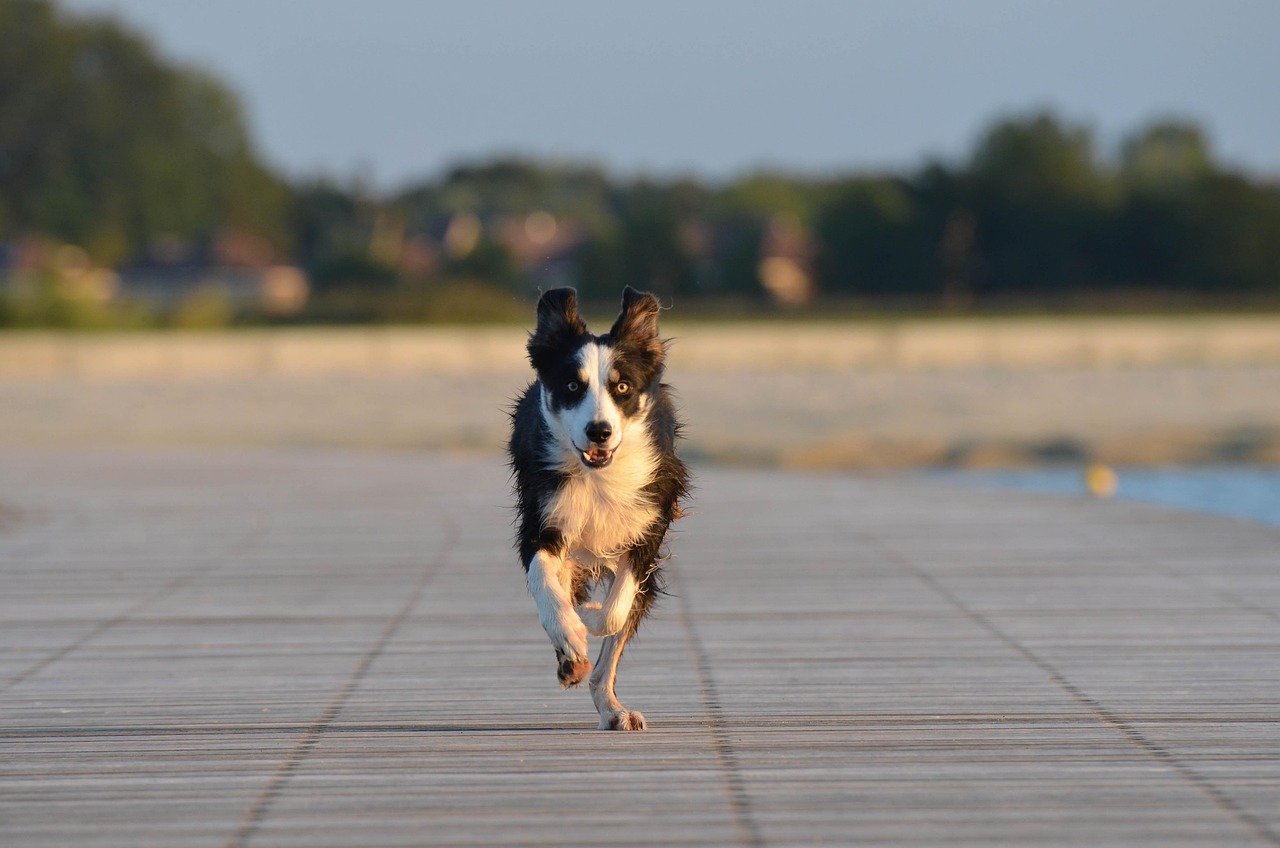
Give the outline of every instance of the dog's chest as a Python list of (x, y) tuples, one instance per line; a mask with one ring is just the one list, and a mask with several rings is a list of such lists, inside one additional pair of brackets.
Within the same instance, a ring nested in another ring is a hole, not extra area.
[(657, 503), (642, 490), (650, 475), (634, 473), (639, 469), (611, 468), (607, 472), (621, 471), (621, 474), (594, 472), (570, 475), (550, 498), (546, 510), (551, 525), (559, 529), (570, 548), (580, 548), (602, 557), (616, 555), (640, 539), (659, 517)]

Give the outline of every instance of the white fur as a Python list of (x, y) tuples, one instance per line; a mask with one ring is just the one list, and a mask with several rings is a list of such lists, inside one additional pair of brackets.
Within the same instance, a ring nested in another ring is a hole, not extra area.
[(621, 448), (617, 449), (611, 465), (598, 469), (585, 468), (575, 453), (561, 459), (561, 467), (568, 477), (543, 509), (548, 525), (559, 529), (569, 550), (581, 548), (597, 557), (613, 558), (639, 540), (659, 516), (658, 506), (642, 489), (652, 479), (657, 463), (647, 432), (640, 424), (631, 428)]
[(591, 583), (591, 594), (588, 600), (577, 608), (580, 617), (591, 634), (605, 636), (619, 633), (625, 625), (635, 600), (639, 584), (630, 565), (624, 561), (620, 569), (618, 559), (605, 563), (607, 571), (603, 571)]
[(574, 658), (585, 658), (587, 654), (587, 632), (585, 626), (572, 606), (569, 587), (570, 568), (563, 558), (555, 556), (545, 551), (539, 551), (533, 558), (527, 573), (528, 586), (537, 606), (540, 622), (555, 647)]
[[(569, 550), (580, 548), (599, 558), (617, 557), (625, 548), (638, 541), (659, 516), (658, 505), (642, 490), (652, 479), (659, 461), (643, 418), (624, 422), (608, 391), (607, 384), (613, 369), (611, 350), (590, 342), (579, 356), (588, 388), (578, 405), (557, 413), (549, 408), (547, 391), (542, 392), (541, 412), (554, 437), (545, 448), (547, 464), (564, 472), (568, 478), (543, 508), (547, 525), (559, 529)], [(592, 421), (606, 420), (613, 426), (614, 460), (604, 468), (589, 468), (582, 464), (580, 442), (585, 445), (585, 427)]]
[(615, 692), (617, 666), (626, 640), (625, 636), (615, 634), (605, 637), (589, 682), (592, 698), (600, 717), (598, 728), (602, 730), (646, 730), (646, 720), (640, 712), (629, 710), (618, 701)]
[(616, 379), (612, 350), (596, 343), (587, 343), (578, 353), (579, 370), (577, 377), (587, 388), (579, 402), (575, 406), (556, 412), (551, 411), (549, 391), (541, 393), (541, 411), (550, 428), (565, 447), (580, 453), (592, 447), (586, 435), (586, 427), (594, 422), (603, 421), (611, 426), (613, 434), (606, 448), (616, 451), (625, 436), (621, 414), (608, 390), (611, 379)]
[(587, 388), (581, 401), (574, 408), (565, 410), (562, 414), (563, 427), (573, 444), (581, 451), (590, 446), (585, 434), (586, 427), (593, 422), (606, 422), (612, 427), (613, 435), (606, 447), (611, 450), (616, 449), (623, 439), (622, 416), (609, 391), (609, 385), (618, 377), (613, 365), (613, 352), (611, 348), (595, 343), (588, 343), (578, 352), (579, 376)]

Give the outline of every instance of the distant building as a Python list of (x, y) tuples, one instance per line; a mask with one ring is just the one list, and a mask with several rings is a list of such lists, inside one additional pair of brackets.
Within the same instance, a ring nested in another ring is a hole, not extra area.
[(461, 213), (442, 219), (426, 230), (406, 237), (396, 264), (403, 272), (424, 277), (442, 271), (446, 260), (464, 260), (486, 240), (498, 245), (510, 256), (519, 277), (533, 288), (547, 289), (573, 284), (578, 258), (587, 240), (584, 225), (574, 219), (556, 216), (546, 211), (535, 211), (526, 215), (499, 215), (486, 220), (470, 213)]
[(118, 273), (117, 296), (141, 301), (167, 312), (198, 295), (215, 294), (224, 298), (233, 309), (279, 316), (295, 314), (306, 305), (310, 289), (306, 275), (297, 267), (280, 265), (257, 268), (182, 265), (127, 268)]
[(175, 239), (154, 244), (150, 261), (116, 271), (94, 265), (83, 248), (39, 236), (25, 236), (0, 246), (0, 290), (18, 299), (36, 297), (42, 286), (53, 285), (62, 296), (103, 304), (118, 300), (137, 301), (162, 312), (169, 312), (196, 296), (216, 295), (234, 310), (280, 316), (298, 313), (308, 301), (310, 286), (304, 271), (294, 266), (272, 264), (270, 247), (256, 237), (227, 232), (217, 234), (203, 249)]
[(566, 217), (557, 217), (546, 211), (536, 211), (526, 215), (501, 216), (494, 224), (494, 237), (513, 257), (521, 273), (539, 288), (546, 289), (569, 285), (573, 282), (578, 256), (586, 240), (584, 229), (580, 222)]
[(769, 221), (764, 231), (758, 273), (761, 283), (779, 305), (791, 307), (800, 307), (810, 304), (814, 295), (812, 267), (817, 248), (810, 236), (799, 224), (784, 217), (776, 216)]
[(305, 306), (310, 292), (309, 280), (300, 268), (276, 263), (275, 252), (269, 242), (256, 234), (225, 228), (205, 240), (186, 242), (176, 240), (153, 244), (148, 261), (119, 270), (118, 292), (121, 297), (144, 302), (163, 311), (170, 311), (194, 297), (213, 295), (223, 299), (231, 309), (279, 316), (295, 314)]
[(111, 301), (118, 292), (118, 275), (112, 270), (94, 265), (85, 251), (79, 247), (36, 235), (28, 235), (0, 245), (0, 292), (20, 300), (38, 298), (49, 287), (63, 297), (102, 304)]

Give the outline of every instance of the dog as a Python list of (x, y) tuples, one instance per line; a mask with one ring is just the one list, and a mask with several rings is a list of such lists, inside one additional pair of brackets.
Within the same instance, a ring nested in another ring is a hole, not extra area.
[[(555, 649), (558, 680), (567, 689), (587, 679), (602, 730), (645, 730), (645, 716), (620, 704), (615, 694), (616, 671), (624, 648), (663, 589), (664, 543), (670, 524), (682, 515), (681, 503), (689, 491), (689, 472), (675, 451), (681, 428), (670, 388), (662, 382), (667, 343), (658, 337), (659, 300), (628, 287), (623, 292), (621, 313), (606, 335), (592, 335), (578, 313), (575, 289), (550, 289), (540, 297), (526, 352), (537, 377), (514, 404), (509, 450), (519, 531), (516, 544), (541, 624)], [(593, 670), (587, 655), (588, 633), (604, 638)]]

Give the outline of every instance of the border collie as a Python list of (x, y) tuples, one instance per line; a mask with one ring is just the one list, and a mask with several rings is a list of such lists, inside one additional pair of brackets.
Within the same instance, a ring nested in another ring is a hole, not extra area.
[[(659, 300), (628, 287), (623, 292), (621, 313), (607, 334), (594, 336), (578, 314), (576, 292), (568, 287), (545, 292), (537, 304), (537, 325), (527, 344), (528, 356), (537, 378), (514, 405), (509, 450), (518, 516), (518, 551), (541, 622), (556, 652), (558, 680), (567, 689), (587, 678), (602, 730), (644, 730), (644, 715), (623, 706), (615, 695), (616, 671), (623, 650), (662, 589), (662, 547), (669, 525), (681, 515), (680, 501), (688, 491), (688, 471), (674, 451), (680, 428), (668, 386), (661, 382), (667, 346), (658, 336)], [(587, 655), (587, 632), (604, 638), (593, 670)]]

